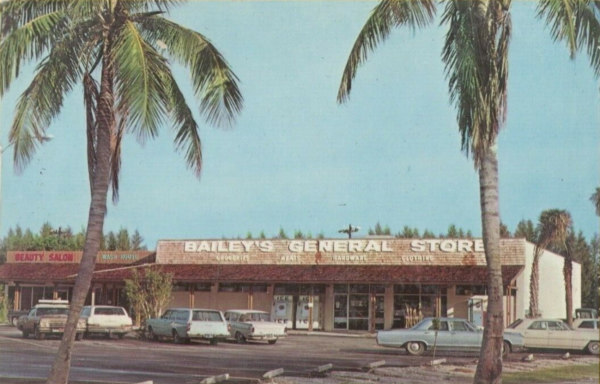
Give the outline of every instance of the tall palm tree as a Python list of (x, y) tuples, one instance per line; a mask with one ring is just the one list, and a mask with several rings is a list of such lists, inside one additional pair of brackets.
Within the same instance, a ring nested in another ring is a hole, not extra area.
[(0, 96), (6, 93), (24, 61), (38, 61), (35, 76), (18, 101), (9, 137), (14, 149), (15, 168), (21, 170), (33, 156), (52, 120), (59, 114), (65, 97), (79, 81), (83, 84), (88, 136), (88, 163), (91, 191), (91, 199), (84, 250), (71, 301), (71, 307), (64, 334), (47, 383), (67, 383), (77, 320), (89, 290), (97, 253), (101, 242), (109, 184), (113, 186), (113, 197), (117, 198), (122, 136), (131, 132), (142, 141), (156, 136), (159, 129), (169, 121), (174, 128), (176, 149), (183, 151), (188, 166), (199, 176), (202, 164), (201, 144), (196, 121), (170, 70), (166, 56), (189, 68), (195, 93), (199, 99), (200, 111), (210, 125), (231, 124), (243, 104), (236, 77), (220, 53), (203, 35), (172, 22), (163, 17), (178, 0), (9, 0), (0, 3)]
[(564, 210), (554, 209), (543, 211), (540, 215), (536, 230), (537, 239), (534, 250), (534, 255), (532, 263), (532, 269), (530, 279), (530, 299), (529, 308), (530, 316), (534, 318), (540, 316), (539, 309), (539, 259), (544, 249), (553, 244), (565, 244), (566, 239), (571, 225), (571, 217), (569, 213)]
[[(462, 149), (472, 156), (479, 175), (482, 230), (487, 266), (488, 304), (483, 343), (474, 383), (497, 383), (501, 381), (502, 363), (502, 336), (503, 326), (501, 257), (499, 245), (500, 229), (498, 190), (498, 174), (496, 150), (497, 135), (505, 120), (506, 110), (508, 67), (508, 51), (511, 29), (510, 7), (512, 0), (447, 0), (441, 21), (448, 26), (442, 57), (449, 85), (450, 97), (457, 110), (458, 127), (462, 140)], [(387, 38), (393, 27), (409, 27), (413, 29), (430, 25), (434, 19), (437, 6), (435, 0), (382, 0), (372, 12), (353, 45), (339, 87), (338, 102), (344, 102), (348, 99), (357, 69), (377, 46)], [(550, 26), (553, 39), (567, 42), (572, 57), (581, 49), (585, 49), (589, 56), (596, 75), (600, 75), (600, 53), (597, 48), (600, 41), (600, 0), (543, 0), (538, 3), (538, 15)]]
[(595, 210), (597, 216), (600, 216), (600, 187), (597, 187), (595, 192), (590, 196), (590, 201), (594, 204)]

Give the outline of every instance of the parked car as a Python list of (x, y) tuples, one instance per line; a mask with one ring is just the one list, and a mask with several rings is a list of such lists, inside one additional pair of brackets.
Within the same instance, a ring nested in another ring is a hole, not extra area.
[(584, 318), (578, 318), (573, 321), (573, 327), (575, 330), (588, 331), (599, 333), (598, 323), (598, 319)]
[(586, 318), (590, 319), (591, 318), (598, 318), (598, 312), (596, 309), (590, 308), (577, 308), (575, 311), (575, 318)]
[(219, 340), (223, 340), (229, 337), (229, 327), (221, 311), (209, 309), (185, 308), (172, 308), (166, 310), (160, 318), (152, 318), (146, 320), (146, 334), (149, 340), (157, 340), (163, 337), (171, 338), (175, 343), (188, 342), (193, 339), (206, 340), (210, 341), (210, 344), (217, 344)]
[[(436, 339), (434, 322), (435, 318), (429, 317), (422, 320), (411, 328), (386, 330), (378, 331), (376, 339), (378, 345), (388, 347), (405, 348), (410, 355), (422, 355), (425, 351), (434, 349), (434, 343), (437, 349), (441, 350), (464, 351), (477, 351), (481, 349), (483, 330), (463, 318), (439, 318), (439, 328)], [(504, 331), (503, 355), (522, 348), (523, 344), (523, 335), (515, 331)]]
[(571, 350), (585, 350), (591, 354), (598, 355), (600, 348), (598, 331), (593, 332), (577, 329), (571, 329), (566, 323), (559, 319), (552, 319), (537, 318), (533, 319), (520, 319), (516, 321), (509, 326), (510, 329), (523, 333), (526, 348), (554, 349)]
[(123, 307), (115, 306), (107, 306), (102, 305), (98, 306), (83, 306), (80, 316), (86, 323), (86, 329), (85, 336), (96, 334), (104, 335), (109, 338), (113, 335), (117, 335), (118, 338), (123, 338), (125, 334), (131, 331), (133, 323), (131, 318)]
[(229, 310), (225, 312), (225, 317), (230, 326), (230, 335), (239, 343), (243, 343), (249, 340), (257, 340), (266, 341), (270, 344), (276, 343), (279, 338), (286, 336), (286, 328), (284, 324), (271, 321), (271, 317), (269, 313), (256, 310)]
[[(17, 328), (22, 331), (22, 335), (25, 339), (32, 333), (36, 339), (43, 339), (49, 335), (55, 335), (60, 336), (64, 333), (64, 329), (66, 324), (69, 310), (69, 306), (68, 301), (62, 300), (40, 300), (27, 314), (20, 317), (17, 323)], [(85, 320), (79, 319), (76, 331), (76, 340), (80, 340), (85, 330)]]

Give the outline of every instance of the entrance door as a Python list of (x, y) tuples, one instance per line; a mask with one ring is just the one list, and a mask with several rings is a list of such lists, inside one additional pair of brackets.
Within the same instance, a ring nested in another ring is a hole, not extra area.
[(334, 329), (348, 329), (348, 294), (334, 294)]
[(369, 330), (369, 294), (351, 294), (349, 297), (348, 315), (349, 319), (348, 324), (348, 328), (352, 330)]

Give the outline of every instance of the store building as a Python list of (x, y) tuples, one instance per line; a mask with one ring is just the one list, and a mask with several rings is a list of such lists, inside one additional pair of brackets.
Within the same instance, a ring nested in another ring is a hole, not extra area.
[[(422, 239), (361, 238), (355, 239), (284, 240), (280, 239), (238, 240), (160, 240), (154, 253), (105, 253), (98, 256), (92, 289), (88, 300), (97, 303), (125, 303), (123, 293), (124, 280), (131, 277), (132, 269), (157, 268), (173, 275), (174, 284), (171, 305), (228, 309), (250, 308), (269, 311), (276, 320), (287, 323), (289, 328), (332, 330), (373, 330), (409, 326), (423, 316), (450, 316), (470, 318), (477, 323), (482, 323), (486, 298), (486, 266), (482, 239)], [(39, 260), (28, 252), (10, 252), (7, 264), (0, 266), (0, 281), (9, 285), (8, 295), (15, 308), (24, 308), (40, 296), (40, 287), (44, 287), (42, 294), (69, 298), (68, 291), (73, 284), (77, 269), (77, 255), (71, 259), (50, 261), (50, 255), (44, 253)], [(534, 245), (522, 239), (503, 239), (501, 243), (505, 318), (506, 323), (525, 316), (529, 305), (529, 282)], [(565, 318), (563, 267), (564, 258), (545, 250), (540, 259), (540, 308), (544, 316)], [(575, 308), (580, 306), (581, 288), (581, 266), (575, 262), (573, 270), (573, 295)], [(33, 293), (28, 296), (23, 292), (31, 287)]]

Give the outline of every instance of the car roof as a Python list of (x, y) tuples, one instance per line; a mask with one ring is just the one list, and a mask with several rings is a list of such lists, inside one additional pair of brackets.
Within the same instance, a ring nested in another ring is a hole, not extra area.
[(167, 308), (167, 310), (173, 310), (192, 311), (198, 311), (196, 310), (205, 311), (211, 311), (218, 312), (220, 311), (216, 309), (202, 308), (196, 308), (178, 307), (174, 307), (172, 308)]
[(263, 313), (267, 314), (269, 313), (264, 311), (258, 310), (254, 310), (248, 309), (244, 310), (240, 309), (229, 309), (231, 310), (226, 310), (226, 312), (240, 313), (244, 314), (251, 313)]

